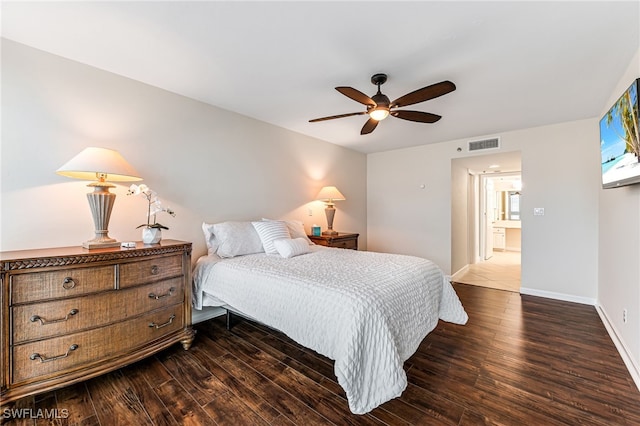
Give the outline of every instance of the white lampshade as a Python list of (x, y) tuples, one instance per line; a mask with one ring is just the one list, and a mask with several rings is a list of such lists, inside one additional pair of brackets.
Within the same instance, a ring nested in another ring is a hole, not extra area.
[(346, 200), (343, 194), (334, 186), (326, 186), (321, 189), (316, 198), (318, 200), (324, 201), (330, 203), (334, 201)]
[(139, 177), (138, 172), (126, 161), (118, 151), (103, 148), (89, 147), (82, 151), (58, 169), (56, 173), (67, 177), (88, 180), (100, 180), (101, 176), (106, 181), (112, 181), (116, 182), (125, 181), (139, 181), (143, 179)]

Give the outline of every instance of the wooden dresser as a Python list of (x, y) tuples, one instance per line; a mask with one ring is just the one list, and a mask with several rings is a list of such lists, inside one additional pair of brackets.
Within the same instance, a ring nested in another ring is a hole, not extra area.
[(21, 397), (47, 391), (91, 378), (139, 360), (180, 341), (187, 350), (195, 335), (191, 327), (191, 243), (164, 239), (160, 244), (144, 245), (139, 242), (135, 248), (86, 249), (73, 247), (7, 252), (0, 253), (0, 335), (0, 402), (4, 405)]
[(335, 235), (326, 235), (318, 236), (308, 235), (309, 239), (316, 244), (331, 247), (358, 250), (358, 240), (359, 234), (355, 233), (338, 233)]

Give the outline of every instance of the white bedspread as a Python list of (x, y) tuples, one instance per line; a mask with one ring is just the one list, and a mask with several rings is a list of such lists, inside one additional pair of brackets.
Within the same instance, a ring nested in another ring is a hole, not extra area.
[(282, 331), (298, 343), (334, 360), (336, 377), (346, 393), (352, 413), (362, 414), (393, 398), (400, 396), (408, 384), (403, 364), (417, 349), (424, 337), (436, 327), (438, 319), (464, 325), (468, 318), (454, 290), (440, 269), (430, 261), (418, 257), (312, 246), (311, 253), (287, 259), (262, 253), (225, 259), (207, 255), (199, 260), (194, 273), (193, 308), (201, 309), (205, 300), (210, 296), (269, 326)]

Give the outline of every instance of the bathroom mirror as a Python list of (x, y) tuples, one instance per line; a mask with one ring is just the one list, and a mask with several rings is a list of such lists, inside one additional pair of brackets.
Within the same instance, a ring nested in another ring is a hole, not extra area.
[(520, 220), (520, 191), (496, 191), (497, 212), (498, 214), (497, 220)]
[(507, 215), (506, 220), (520, 220), (520, 193), (516, 191), (507, 191), (507, 207), (506, 211)]

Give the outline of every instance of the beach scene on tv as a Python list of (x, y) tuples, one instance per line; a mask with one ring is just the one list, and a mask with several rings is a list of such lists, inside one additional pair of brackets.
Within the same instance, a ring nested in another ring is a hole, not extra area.
[(638, 111), (638, 82), (636, 81), (625, 92), (605, 115), (600, 122), (602, 169), (602, 178), (603, 186), (611, 186), (617, 183), (624, 184), (634, 178), (640, 177), (640, 135)]

